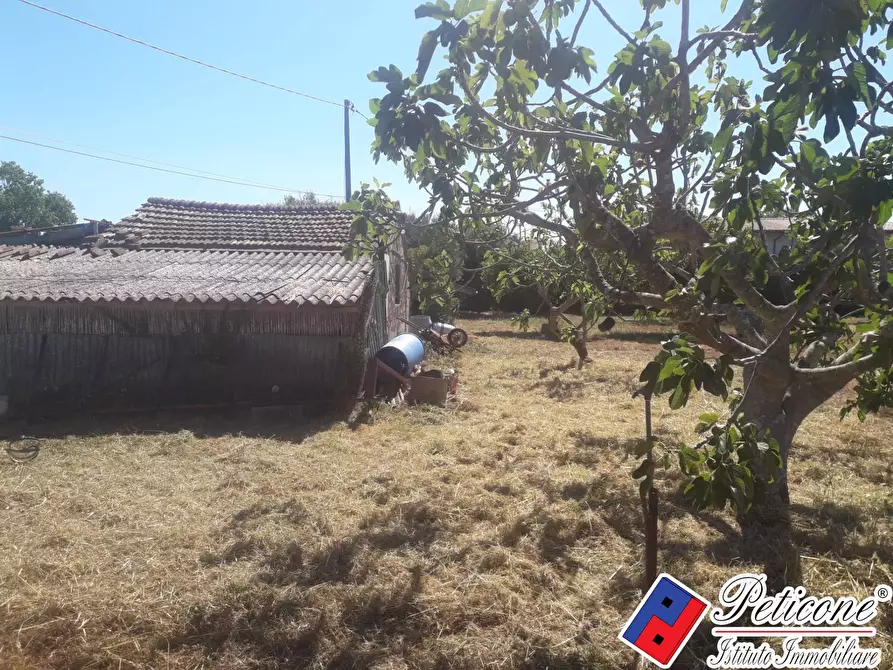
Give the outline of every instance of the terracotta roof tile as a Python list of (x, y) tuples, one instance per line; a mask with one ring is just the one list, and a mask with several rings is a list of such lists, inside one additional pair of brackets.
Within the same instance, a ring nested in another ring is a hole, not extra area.
[(279, 205), (240, 205), (154, 198), (150, 198), (135, 214), (122, 220), (116, 228), (117, 232), (139, 236), (142, 248), (263, 249), (302, 251), (340, 251), (348, 241), (353, 214), (331, 206), (321, 205), (310, 208), (291, 208)]

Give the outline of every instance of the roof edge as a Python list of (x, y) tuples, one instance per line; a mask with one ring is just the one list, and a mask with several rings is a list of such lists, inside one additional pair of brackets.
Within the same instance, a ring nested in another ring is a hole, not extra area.
[(140, 207), (153, 206), (165, 206), (183, 209), (190, 209), (220, 211), (258, 212), (330, 212), (345, 211), (339, 209), (340, 204), (334, 203), (319, 203), (313, 206), (307, 206), (293, 207), (281, 204), (253, 204), (221, 203), (205, 201), (197, 201), (156, 197), (151, 197)]

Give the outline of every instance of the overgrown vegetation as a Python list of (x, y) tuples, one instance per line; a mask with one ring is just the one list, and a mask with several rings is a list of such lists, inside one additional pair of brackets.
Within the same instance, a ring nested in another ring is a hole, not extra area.
[[(235, 669), (348, 668), (627, 668), (634, 658), (615, 638), (639, 597), (642, 537), (638, 502), (629, 485), (642, 435), (641, 402), (632, 399), (640, 371), (669, 333), (656, 327), (622, 323), (609, 336), (590, 343), (595, 363), (578, 372), (569, 347), (517, 332), (509, 322), (471, 321), (462, 324), (474, 337), (455, 362), (461, 374), (459, 401), (447, 408), (375, 408), (362, 424), (335, 422), (306, 427), (262, 426), (230, 417), (155, 425), (38, 426), (47, 436), (36, 459), (26, 465), (0, 460), (0, 665), (6, 670), (41, 668)], [(656, 479), (664, 502), (660, 565), (708, 597), (730, 576), (777, 562), (791, 541), (800, 559), (803, 582), (811, 594), (863, 596), (893, 578), (891, 542), (893, 467), (889, 409), (860, 423), (838, 421), (838, 411), (856, 396), (850, 388), (806, 420), (796, 442), (791, 470), (793, 535), (755, 543), (740, 536), (729, 513), (691, 513), (678, 469)], [(656, 404), (655, 435), (667, 445), (690, 438), (699, 415), (722, 409), (704, 396), (695, 396), (683, 411)], [(677, 667), (698, 669), (714, 643), (705, 624)], [(884, 616), (876, 643), (889, 656), (893, 619)]]
[[(409, 178), (428, 191), (433, 220), (447, 226), (459, 221), (474, 235), (474, 222), (499, 223), (507, 236), (534, 233), (543, 241), (535, 250), (520, 248), (497, 279), (507, 285), (524, 275), (548, 287), (558, 275), (580, 293), (657, 309), (672, 317), (687, 340), (649, 381), (674, 382), (670, 401), (689, 400), (696, 388), (730, 398), (731, 403), (696, 448), (739, 442), (744, 435), (760, 435), (753, 449), (731, 449), (728, 465), (699, 472), (713, 502), (738, 501), (739, 511), (750, 510), (754, 491), (762, 504), (747, 518), (758, 525), (785, 522), (789, 497), (787, 471), (793, 441), (803, 421), (853, 380), (859, 381), (852, 406), (860, 416), (893, 404), (888, 372), (893, 360), (893, 295), (889, 248), (882, 229), (893, 213), (893, 85), (885, 51), (893, 46), (893, 0), (714, 0), (709, 9), (725, 13), (718, 25), (698, 26), (705, 4), (684, 0), (640, 0), (640, 21), (625, 27), (600, 0), (436, 0), (419, 5), (415, 14), (426, 24), (413, 74), (383, 65), (368, 75), (386, 89), (372, 104), (376, 134), (373, 155), (401, 164)], [(385, 190), (365, 187), (348, 207), (357, 212), (357, 245), (360, 249), (394, 234)], [(735, 367), (748, 369), (740, 389), (709, 387), (685, 371), (704, 359), (704, 345), (722, 352)], [(789, 252), (770, 256), (762, 220), (773, 211), (791, 220), (793, 243)], [(624, 46), (610, 58), (602, 58), (595, 40), (610, 30)], [(846, 302), (863, 310), (869, 322), (858, 329), (835, 309)], [(760, 72), (762, 81), (751, 81), (740, 74), (743, 64)], [(783, 464), (774, 477), (775, 448)]]

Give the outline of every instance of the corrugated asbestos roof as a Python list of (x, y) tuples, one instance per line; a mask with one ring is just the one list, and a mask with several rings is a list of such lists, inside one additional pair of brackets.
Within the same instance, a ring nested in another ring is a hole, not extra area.
[(303, 251), (340, 251), (348, 242), (353, 213), (322, 205), (310, 208), (291, 208), (279, 205), (237, 205), (154, 198), (150, 198), (135, 214), (122, 220), (116, 228), (120, 231), (138, 235), (143, 248), (265, 249)]
[(225, 250), (128, 250), (117, 248), (78, 250), (51, 247), (28, 246), (0, 249), (0, 299), (58, 301), (62, 300), (103, 301), (239, 302), (248, 304), (325, 305), (350, 305), (358, 302), (370, 278), (373, 265), (367, 261), (348, 261), (339, 254), (328, 253), (256, 252)]

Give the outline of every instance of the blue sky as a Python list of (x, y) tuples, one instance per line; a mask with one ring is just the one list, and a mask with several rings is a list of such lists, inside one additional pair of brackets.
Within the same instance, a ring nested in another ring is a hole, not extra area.
[[(8, 58), (0, 76), (0, 133), (53, 144), (37, 137), (8, 132), (9, 128), (257, 182), (338, 195), (343, 194), (342, 111), (336, 107), (283, 93), (206, 69), (121, 40), (11, 0), (0, 2), (0, 39)], [(146, 3), (129, 0), (36, 0), (41, 4), (189, 56), (297, 90), (338, 101), (348, 98), (368, 114), (368, 99), (382, 95), (382, 87), (367, 80), (367, 72), (394, 62), (406, 72), (413, 69), (421, 35), (433, 25), (412, 15), (420, 0), (347, 0), (337, 3), (297, 0), (155, 0)], [(151, 196), (230, 202), (269, 202), (281, 199), (282, 193), (188, 178), (93, 160), (0, 139), (0, 160), (13, 160), (45, 180), (47, 188), (68, 194), (81, 217), (121, 219)], [(397, 166), (373, 163), (369, 151), (373, 131), (360, 116), (352, 115), (354, 187), (374, 177), (393, 183), (392, 192), (408, 209), (423, 210), (426, 196), (407, 183)], [(591, 19), (581, 42), (593, 47), (602, 70), (623, 43), (604, 22)], [(606, 5), (630, 31), (637, 29), (642, 17), (636, 0), (607, 0)], [(699, 1), (693, 27), (721, 21), (716, 2)], [(670, 20), (661, 32), (671, 43), (679, 39)], [(701, 12), (702, 3), (713, 9)]]

